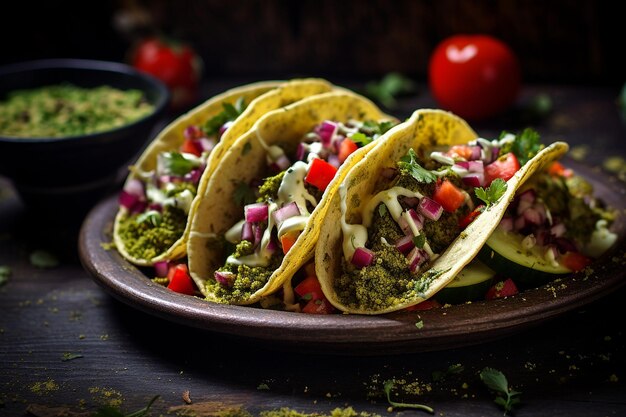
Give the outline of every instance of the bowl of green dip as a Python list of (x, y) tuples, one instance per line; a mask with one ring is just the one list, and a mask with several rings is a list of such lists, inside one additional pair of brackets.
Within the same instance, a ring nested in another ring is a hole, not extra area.
[(0, 67), (0, 175), (10, 179), (22, 200), (28, 207), (58, 208), (62, 213), (80, 206), (85, 209), (108, 191), (113, 190), (127, 168), (149, 142), (159, 124), (163, 123), (170, 97), (166, 86), (155, 78), (124, 64), (112, 62), (70, 59), (56, 59), (24, 62)]

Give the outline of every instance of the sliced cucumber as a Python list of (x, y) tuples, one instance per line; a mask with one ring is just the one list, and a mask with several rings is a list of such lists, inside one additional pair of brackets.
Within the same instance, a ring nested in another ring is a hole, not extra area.
[(437, 293), (434, 297), (438, 302), (445, 304), (459, 304), (484, 298), (485, 294), (492, 284), (494, 277), (496, 273), (482, 262), (476, 259), (469, 264), (445, 287)]
[(517, 285), (523, 288), (531, 288), (540, 286), (556, 278), (560, 275), (571, 273), (570, 270), (555, 262), (551, 262), (545, 257), (544, 248), (539, 246), (527, 249), (522, 246), (523, 235), (513, 232), (507, 232), (498, 227), (489, 238), (479, 253), (478, 258), (488, 265), (498, 273), (514, 280)]

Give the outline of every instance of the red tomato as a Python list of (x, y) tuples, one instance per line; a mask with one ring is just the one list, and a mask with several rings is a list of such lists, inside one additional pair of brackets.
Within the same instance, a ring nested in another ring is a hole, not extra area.
[(584, 255), (578, 252), (568, 252), (563, 255), (561, 261), (562, 265), (574, 272), (579, 271), (591, 264), (592, 260)]
[(343, 163), (348, 157), (351, 154), (358, 149), (358, 145), (355, 142), (350, 139), (346, 138), (341, 143), (339, 147), (338, 157), (340, 162)]
[(189, 295), (195, 295), (195, 286), (189, 274), (187, 264), (179, 264), (171, 268), (172, 273), (168, 273), (168, 278), (170, 278), (170, 282), (167, 287), (169, 289), (176, 292)]
[(131, 64), (136, 68), (152, 75), (164, 82), (172, 94), (171, 102), (173, 109), (181, 109), (192, 104), (197, 98), (199, 84), (202, 72), (202, 64), (200, 58), (190, 46), (166, 41), (158, 38), (151, 37), (140, 41), (133, 50), (131, 56)]
[(202, 150), (200, 146), (197, 141), (190, 139), (185, 139), (183, 143), (180, 148), (181, 152), (188, 153), (195, 155), (199, 157), (202, 153)]
[(309, 314), (331, 314), (334, 310), (333, 306), (325, 299), (318, 299), (316, 300), (311, 300), (302, 308), (302, 312)]
[(429, 61), (429, 86), (434, 97), (442, 108), (449, 110), (464, 118), (471, 120), (485, 119), (504, 111), (516, 100), (521, 84), (521, 73), (518, 61), (514, 53), (504, 42), (487, 35), (456, 35), (443, 40), (435, 49)]
[(453, 184), (448, 179), (436, 185), (435, 193), (433, 195), (433, 199), (443, 207), (443, 209), (449, 212), (455, 212), (465, 201), (465, 195)]
[(500, 158), (485, 167), (485, 186), (489, 186), (494, 179), (500, 178), (506, 181), (513, 177), (516, 172), (520, 169), (520, 164), (516, 156), (512, 153), (509, 153), (505, 156)]
[(429, 310), (435, 308), (440, 308), (441, 304), (435, 300), (430, 300), (430, 299), (422, 302), (418, 304), (411, 306), (408, 307), (403, 310), (408, 311), (422, 311)]
[(464, 229), (471, 223), (481, 214), (484, 209), (484, 205), (479, 205), (475, 209), (459, 220), (459, 228)]
[(285, 234), (280, 237), (281, 247), (282, 245), (283, 254), (287, 254), (287, 253), (295, 243), (298, 237), (299, 237), (300, 231), (295, 231), (297, 232), (290, 232)]
[(500, 281), (491, 287), (487, 292), (485, 296), (485, 299), (489, 300), (511, 296), (515, 295), (519, 293), (518, 289), (513, 280), (509, 278), (504, 281)]
[(310, 294), (309, 300), (325, 299), (321, 286), (318, 280), (315, 276), (309, 276), (294, 288), (294, 291), (301, 297), (305, 297)]
[(336, 167), (321, 159), (315, 158), (312, 162), (309, 171), (305, 177), (305, 181), (310, 184), (322, 191), (324, 191), (328, 185), (334, 177), (337, 171)]

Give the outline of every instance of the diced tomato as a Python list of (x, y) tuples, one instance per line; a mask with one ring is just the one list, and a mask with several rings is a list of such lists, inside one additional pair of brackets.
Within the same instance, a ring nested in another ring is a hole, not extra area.
[(467, 145), (453, 145), (446, 153), (446, 155), (454, 158), (456, 155), (456, 157), (460, 157), (466, 160), (470, 160), (470, 159), (472, 155), (472, 149)]
[(516, 156), (511, 152), (493, 162), (485, 167), (485, 186), (489, 186), (494, 179), (500, 178), (507, 182), (520, 168), (520, 164)]
[(302, 313), (313, 314), (330, 314), (334, 311), (334, 307), (325, 299), (318, 299), (316, 300), (312, 300), (308, 301), (306, 305), (302, 309)]
[(314, 300), (325, 299), (321, 286), (317, 277), (313, 276), (309, 276), (294, 288), (294, 290), (300, 297), (310, 301), (310, 300)]
[(197, 156), (201, 156), (202, 152), (201, 148), (197, 142), (191, 139), (186, 139), (183, 143), (180, 148), (181, 152), (186, 153), (193, 154)]
[(441, 304), (435, 300), (433, 300), (429, 299), (429, 300), (422, 301), (421, 303), (411, 306), (408, 307), (403, 310), (407, 311), (422, 311), (429, 310), (435, 308), (440, 308)]
[(562, 265), (574, 272), (579, 271), (583, 269), (592, 263), (592, 260), (586, 256), (578, 252), (570, 252), (572, 251), (566, 253), (562, 256), (561, 261)]
[(554, 176), (558, 176), (568, 178), (572, 176), (574, 172), (570, 169), (565, 168), (560, 162), (556, 161), (549, 166), (548, 171), (549, 175)]
[(484, 299), (491, 300), (515, 295), (519, 293), (518, 289), (513, 280), (509, 278), (503, 281), (499, 281), (488, 290)]
[(348, 157), (351, 154), (358, 149), (358, 145), (355, 142), (348, 138), (345, 138), (341, 143), (339, 147), (338, 157), (340, 162), (343, 163)]
[(312, 162), (309, 171), (305, 177), (305, 181), (310, 184), (322, 191), (326, 191), (325, 190), (334, 177), (337, 171), (336, 167), (321, 159), (315, 158)]
[(196, 290), (194, 283), (189, 274), (187, 264), (177, 264), (169, 270), (172, 272), (168, 272), (168, 278), (171, 280), (167, 287), (171, 290), (180, 293), (190, 295), (194, 295)]
[(459, 228), (464, 229), (478, 217), (482, 212), (484, 208), (484, 205), (480, 205), (475, 208), (475, 209), (459, 220)]
[(465, 194), (448, 180), (445, 180), (437, 184), (433, 198), (437, 202), (443, 207), (443, 209), (449, 212), (455, 212), (465, 201)]
[(300, 231), (296, 231), (294, 232), (290, 232), (285, 234), (280, 237), (281, 247), (282, 245), (283, 254), (287, 254), (287, 253), (295, 243), (300, 233)]

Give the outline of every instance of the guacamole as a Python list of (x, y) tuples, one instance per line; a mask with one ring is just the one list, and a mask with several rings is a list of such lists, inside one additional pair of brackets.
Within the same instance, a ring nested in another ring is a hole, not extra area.
[(0, 135), (19, 138), (68, 137), (101, 132), (114, 129), (128, 124), (146, 116), (153, 112), (154, 106), (148, 102), (143, 92), (139, 90), (122, 90), (106, 86), (91, 88), (84, 88), (69, 84), (58, 84), (27, 90), (17, 90), (10, 93), (5, 101), (0, 102)]

